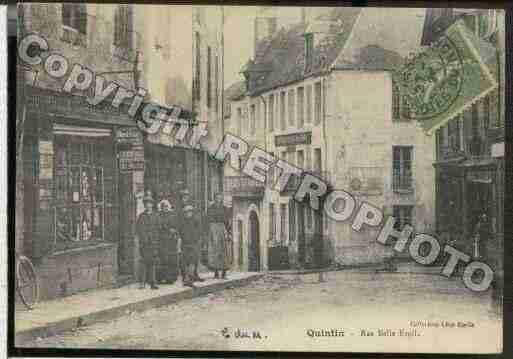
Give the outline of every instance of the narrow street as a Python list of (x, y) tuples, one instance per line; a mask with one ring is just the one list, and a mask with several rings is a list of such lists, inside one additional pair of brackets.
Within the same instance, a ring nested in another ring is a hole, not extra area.
[[(499, 342), (501, 334), (500, 322), (494, 320), (489, 293), (475, 294), (464, 288), (458, 278), (447, 279), (431, 274), (383, 273), (347, 271), (325, 273), (325, 282), (318, 283), (318, 274), (300, 275), (268, 275), (246, 287), (234, 288), (140, 313), (131, 313), (119, 319), (86, 327), (58, 336), (37, 340), (26, 345), (32, 347), (135, 349), (202, 350), (257, 350), (370, 351), (387, 349), (406, 351), (412, 350), (445, 352), (463, 350), (480, 352), (479, 346), (470, 350), (469, 345), (477, 327), (480, 333), (487, 333), (489, 342)], [(439, 328), (414, 327), (410, 321), (440, 323), (452, 323)], [(451, 348), (436, 344), (441, 336), (453, 338)], [(338, 329), (338, 336), (314, 336), (323, 330)], [(237, 331), (247, 333), (248, 337), (240, 337)]]

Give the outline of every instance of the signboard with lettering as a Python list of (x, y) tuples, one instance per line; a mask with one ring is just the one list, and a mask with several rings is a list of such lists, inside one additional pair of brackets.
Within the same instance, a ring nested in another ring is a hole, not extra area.
[(310, 132), (304, 132), (300, 133), (295, 133), (291, 134), (279, 135), (275, 136), (275, 146), (291, 146), (305, 144), (311, 144), (311, 137), (312, 133)]
[(127, 143), (128, 144), (142, 144), (143, 139), (141, 131), (136, 127), (120, 127), (116, 129), (115, 138), (116, 143), (121, 144)]

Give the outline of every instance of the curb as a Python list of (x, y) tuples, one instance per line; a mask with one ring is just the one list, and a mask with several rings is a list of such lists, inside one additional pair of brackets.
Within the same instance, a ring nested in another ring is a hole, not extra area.
[(203, 295), (220, 291), (232, 287), (240, 287), (248, 284), (263, 277), (265, 273), (259, 273), (247, 277), (224, 282), (215, 283), (201, 287), (189, 288), (177, 293), (172, 293), (165, 295), (151, 298), (99, 311), (80, 316), (73, 317), (15, 333), (15, 345), (20, 347), (22, 343), (32, 341), (38, 338), (43, 338), (53, 336), (76, 328), (90, 325), (95, 323), (109, 321), (126, 315), (126, 312), (141, 312), (146, 310), (171, 304), (183, 300), (195, 298)]

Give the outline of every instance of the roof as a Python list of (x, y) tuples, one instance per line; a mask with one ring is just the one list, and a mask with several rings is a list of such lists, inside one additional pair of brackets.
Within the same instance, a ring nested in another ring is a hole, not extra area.
[[(262, 92), (300, 80), (307, 77), (327, 71), (342, 49), (351, 32), (356, 19), (362, 9), (346, 7), (337, 7), (330, 14), (317, 19), (317, 24), (310, 24), (310, 30), (305, 23), (299, 23), (288, 28), (282, 28), (270, 39), (265, 39), (257, 45), (257, 55), (251, 64), (251, 73), (252, 79), (249, 91), (249, 95), (256, 95)], [(322, 31), (324, 35), (314, 48), (313, 61), (312, 65), (309, 69), (305, 69), (305, 56), (304, 35), (306, 30), (317, 32)]]
[[(247, 93), (252, 97), (266, 91), (311, 77), (320, 75), (332, 69), (345, 70), (393, 70), (402, 66), (406, 57), (420, 49), (426, 18), (426, 10), (414, 8), (395, 9), (391, 11), (385, 11), (381, 8), (367, 8), (337, 7), (308, 23), (299, 23), (287, 28), (282, 27), (274, 36), (261, 40), (256, 47), (256, 56), (246, 64), (242, 70), (249, 79)], [(305, 65), (305, 33), (314, 33), (313, 63), (307, 69)]]
[(410, 8), (398, 8), (386, 11), (382, 8), (366, 8), (361, 13), (353, 27), (352, 33), (334, 66), (339, 69), (374, 70), (393, 70), (404, 64), (404, 60), (411, 52), (416, 52), (420, 49), (426, 15), (426, 9)]

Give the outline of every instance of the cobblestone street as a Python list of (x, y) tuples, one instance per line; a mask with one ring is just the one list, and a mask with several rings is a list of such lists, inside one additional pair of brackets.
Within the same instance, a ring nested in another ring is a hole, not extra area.
[[(457, 278), (447, 279), (431, 274), (385, 273), (342, 271), (325, 273), (325, 282), (318, 283), (318, 274), (300, 275), (268, 275), (244, 287), (228, 289), (218, 293), (179, 302), (175, 304), (139, 313), (130, 313), (120, 319), (77, 329), (63, 335), (38, 340), (26, 346), (43, 347), (74, 348), (212, 350), (278, 350), (351, 351), (370, 351), (387, 348), (404, 351), (415, 350), (444, 352), (463, 350), (480, 352), (479, 346), (470, 350), (468, 346), (476, 327), (489, 335), (488, 341), (500, 343), (502, 329), (499, 322), (494, 320), (489, 292), (478, 294), (469, 292)], [(415, 326), (409, 321), (441, 323), (455, 323), (436, 328)], [(432, 346), (441, 336), (454, 338), (451, 347)], [(316, 336), (323, 329), (340, 331), (338, 336)]]

